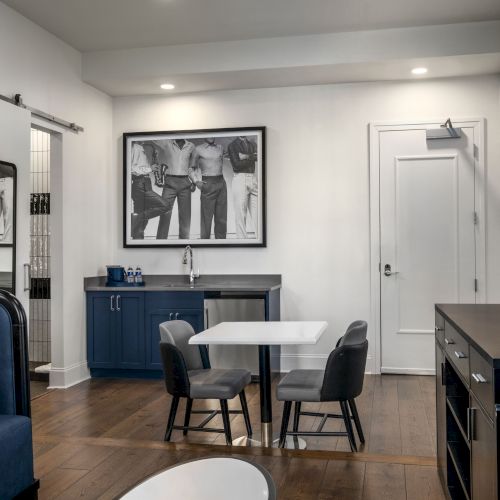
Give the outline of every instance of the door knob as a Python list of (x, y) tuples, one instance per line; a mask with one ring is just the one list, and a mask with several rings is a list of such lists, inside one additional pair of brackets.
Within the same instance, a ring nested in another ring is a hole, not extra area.
[(399, 274), (399, 272), (397, 271), (392, 271), (391, 266), (390, 264), (386, 264), (384, 267), (384, 275), (388, 277), (395, 274)]

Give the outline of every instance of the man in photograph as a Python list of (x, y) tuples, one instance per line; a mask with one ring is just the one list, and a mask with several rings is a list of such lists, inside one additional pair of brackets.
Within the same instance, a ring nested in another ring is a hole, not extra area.
[(172, 211), (177, 199), (179, 224), (179, 239), (189, 239), (190, 235), (191, 213), (191, 196), (192, 192), (196, 187), (192, 178), (192, 172), (191, 163), (194, 150), (194, 144), (184, 139), (166, 140), (161, 142), (167, 159), (168, 168), (167, 173), (164, 177), (164, 183), (162, 197), (167, 206), (167, 211), (160, 216), (157, 234), (157, 239), (168, 239)]
[(238, 239), (243, 239), (248, 238), (247, 227), (247, 216), (249, 212), (252, 221), (254, 234), (256, 234), (257, 230), (258, 198), (258, 183), (255, 169), (257, 158), (257, 144), (249, 140), (247, 136), (239, 136), (229, 144), (228, 149), (229, 156), (234, 173), (232, 184), (233, 199), (235, 214), (236, 235)]
[[(162, 214), (169, 208), (164, 199), (152, 189), (151, 175), (153, 170), (144, 149), (145, 142), (134, 142), (132, 146), (131, 165), (131, 174), (132, 178), (131, 193), (134, 206), (134, 212), (131, 217), (131, 235), (133, 239), (144, 239), (144, 232), (149, 220)], [(152, 157), (156, 156), (153, 153)]]
[(226, 182), (223, 176), (223, 147), (215, 142), (215, 138), (206, 138), (203, 144), (196, 146), (193, 156), (192, 165), (195, 176), (198, 171), (200, 176), (195, 182), (201, 193), (200, 197), (201, 205), (201, 216), (200, 239), (210, 239), (211, 235), (212, 221), (214, 222), (214, 235), (216, 239), (225, 239), (227, 231), (227, 189)]

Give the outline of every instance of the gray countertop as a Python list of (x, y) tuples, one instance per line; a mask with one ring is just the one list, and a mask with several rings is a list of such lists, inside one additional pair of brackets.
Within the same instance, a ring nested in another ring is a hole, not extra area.
[(109, 287), (105, 285), (106, 277), (102, 276), (84, 278), (84, 287), (85, 291), (118, 291), (122, 292), (131, 291), (222, 291), (245, 292), (266, 292), (281, 288), (281, 275), (203, 275), (196, 279), (194, 287), (190, 286), (188, 275), (144, 275), (145, 286), (141, 287)]

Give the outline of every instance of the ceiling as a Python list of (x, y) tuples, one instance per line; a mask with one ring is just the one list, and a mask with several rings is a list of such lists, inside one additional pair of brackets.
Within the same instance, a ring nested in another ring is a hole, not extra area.
[(432, 25), (500, 19), (500, 0), (425, 0), (413, 1), (391, 0), (1, 0), (6, 4), (82, 52), (106, 50), (263, 38)]

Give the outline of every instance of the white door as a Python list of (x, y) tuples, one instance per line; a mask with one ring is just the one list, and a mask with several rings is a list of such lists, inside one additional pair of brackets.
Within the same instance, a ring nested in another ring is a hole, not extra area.
[(381, 371), (397, 373), (434, 373), (434, 303), (476, 303), (476, 249), (477, 218), (475, 202), (476, 157), (479, 123), (454, 124), (462, 127), (462, 137), (458, 139), (426, 140), (426, 128), (439, 128), (439, 123), (389, 127), (378, 133), (380, 234), (380, 319), (381, 341)]
[(17, 168), (17, 192), (16, 215), (16, 295), (22, 303), (28, 316), (29, 308), (29, 292), (25, 291), (24, 264), (30, 262), (30, 233), (29, 229), (30, 219), (30, 182), (31, 116), (30, 112), (26, 110), (0, 100), (0, 160), (15, 164)]

